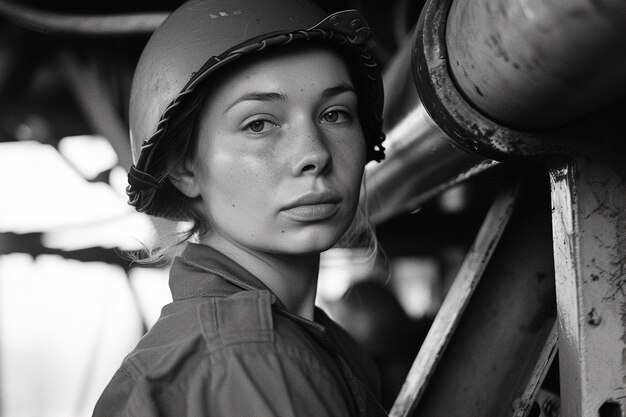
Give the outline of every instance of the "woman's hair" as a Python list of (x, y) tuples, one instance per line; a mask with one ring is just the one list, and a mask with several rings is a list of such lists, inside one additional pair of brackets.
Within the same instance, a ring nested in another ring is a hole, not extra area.
[[(161, 199), (159, 210), (167, 219), (152, 217), (157, 237), (156, 241), (150, 245), (144, 244), (145, 253), (132, 257), (134, 261), (144, 264), (166, 264), (181, 252), (185, 243), (196, 239), (209, 231), (210, 225), (193, 203), (196, 199), (187, 197), (177, 189), (174, 183), (176, 180), (170, 175), (175, 167), (187, 161), (193, 160), (199, 135), (201, 111), (212, 92), (212, 87), (220, 84), (223, 78), (232, 73), (233, 66), (245, 66), (248, 61), (258, 59), (259, 53), (245, 57), (228, 66), (226, 71), (220, 69), (196, 89), (185, 106), (170, 123), (167, 134), (168, 140), (164, 142), (162, 151), (152, 164), (161, 166), (163, 185), (162, 194), (168, 197)], [(379, 249), (374, 230), (369, 221), (366, 204), (360, 204), (352, 223), (336, 245), (338, 247), (367, 248), (372, 260), (376, 258)], [(313, 41), (303, 47), (308, 48), (320, 47), (335, 50), (347, 65), (351, 79), (355, 82), (358, 78), (354, 61), (339, 49), (328, 44)], [(290, 50), (293, 46), (277, 47), (261, 54), (280, 53), (284, 50)], [(360, 89), (355, 85), (359, 99), (359, 114), (364, 115)], [(362, 189), (362, 202), (366, 201), (366, 189), (363, 181)]]
[(378, 241), (375, 230), (370, 221), (368, 210), (366, 179), (363, 177), (361, 188), (361, 198), (351, 225), (334, 246), (338, 248), (356, 248), (365, 249), (362, 259), (372, 267), (376, 261), (379, 254), (383, 254)]

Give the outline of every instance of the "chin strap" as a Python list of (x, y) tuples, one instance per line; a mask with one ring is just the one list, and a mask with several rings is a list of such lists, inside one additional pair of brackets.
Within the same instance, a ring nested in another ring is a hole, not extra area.
[(140, 212), (148, 212), (151, 206), (156, 191), (162, 187), (163, 183), (159, 181), (153, 176), (145, 172), (138, 170), (135, 165), (132, 165), (128, 174), (128, 182), (129, 184), (126, 189), (126, 192), (129, 198), (128, 203), (136, 208)]

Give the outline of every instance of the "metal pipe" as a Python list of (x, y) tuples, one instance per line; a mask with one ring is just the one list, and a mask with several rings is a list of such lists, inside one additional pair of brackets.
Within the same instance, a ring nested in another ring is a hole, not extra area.
[(626, 90), (626, 3), (622, 0), (564, 0), (547, 2), (543, 0), (453, 0), (446, 25), (446, 40), (449, 67), (453, 78), (464, 97), (475, 107), (490, 118), (506, 126), (523, 130), (545, 129), (563, 125), (625, 94)]
[(373, 224), (379, 224), (401, 213), (413, 211), (425, 202), (448, 188), (496, 165), (498, 162), (468, 153), (454, 145), (432, 120), (421, 105), (417, 105), (406, 117), (387, 133), (386, 158), (381, 164), (373, 164), (366, 167), (367, 200), (369, 216)]
[(6, 17), (21, 26), (38, 32), (62, 35), (104, 35), (111, 36), (137, 34), (150, 34), (162, 23), (170, 13), (164, 12), (108, 15), (91, 15), (65, 14), (46, 11), (23, 5), (0, 0), (0, 14)]
[(497, 162), (469, 152), (458, 146), (436, 124), (421, 104), (412, 78), (411, 55), (415, 30), (387, 65), (383, 77), (386, 93), (384, 113), (385, 127), (387, 138), (385, 142), (386, 156), (382, 163), (368, 165), (365, 172), (367, 191), (367, 206), (369, 217), (373, 224), (379, 224), (401, 213), (413, 211), (429, 199), (449, 188), (497, 164)]
[[(564, 131), (545, 133), (526, 132), (508, 128), (484, 114), (465, 100), (463, 91), (459, 90), (450, 71), (446, 36), (453, 26), (447, 14), (453, 10), (459, 13), (462, 9), (453, 5), (466, 0), (428, 1), (415, 29), (387, 67), (383, 77), (386, 91), (384, 118), (387, 135), (387, 158), (382, 164), (367, 166), (366, 179), (368, 190), (368, 207), (372, 221), (377, 224), (397, 214), (413, 210), (425, 201), (449, 187), (496, 164), (491, 158), (501, 160), (524, 158), (560, 158), (568, 152), (573, 143), (571, 132)], [(458, 38), (463, 38), (464, 30), (460, 29), (454, 33)], [(506, 90), (500, 90), (500, 96), (507, 98)], [(455, 47), (460, 47), (460, 39), (456, 40)], [(415, 83), (411, 82), (411, 76), (415, 76)], [(488, 67), (489, 61), (481, 63)]]
[[(469, 151), (501, 161), (534, 161), (554, 164), (570, 158), (579, 151), (586, 138), (582, 137), (572, 123), (558, 129), (537, 129), (533, 130), (508, 127), (469, 102), (465, 91), (460, 89), (450, 69), (451, 58), (448, 49), (446, 36), (451, 29), (449, 15), (455, 0), (429, 0), (423, 10), (418, 23), (413, 52), (412, 65), (416, 86), (422, 103), (439, 127), (459, 146)], [(507, 99), (515, 100), (509, 90), (501, 86), (497, 93), (504, 103)], [(481, 66), (489, 67), (492, 63), (482, 61), (467, 70), (480, 72)], [(616, 90), (621, 82), (614, 79)], [(528, 105), (541, 107), (541, 103), (533, 103)], [(549, 109), (543, 108), (543, 112), (550, 113)], [(573, 120), (579, 115), (572, 114)], [(487, 84), (493, 81), (485, 79)], [(571, 69), (576, 74), (577, 69)], [(529, 85), (530, 91), (534, 87)]]

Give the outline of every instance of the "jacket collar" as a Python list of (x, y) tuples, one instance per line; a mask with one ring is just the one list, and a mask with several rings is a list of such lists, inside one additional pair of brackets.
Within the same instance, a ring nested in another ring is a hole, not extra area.
[(328, 339), (325, 330), (331, 321), (323, 311), (316, 307), (314, 322), (289, 312), (267, 286), (250, 272), (228, 257), (214, 248), (204, 245), (192, 243), (188, 243), (183, 253), (175, 258), (170, 271), (169, 283), (174, 301), (191, 298), (220, 296), (226, 297), (243, 290), (254, 291), (269, 291), (273, 296), (273, 309), (278, 313), (305, 326), (319, 338), (328, 345)]
[(174, 301), (187, 298), (214, 296), (227, 296), (243, 290), (269, 290), (265, 284), (244, 268), (222, 253), (208, 246), (192, 243), (188, 243), (182, 254), (174, 259), (170, 272), (169, 284)]

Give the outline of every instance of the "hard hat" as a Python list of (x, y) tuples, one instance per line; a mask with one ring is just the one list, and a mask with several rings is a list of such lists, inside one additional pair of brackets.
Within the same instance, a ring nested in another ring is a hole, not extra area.
[(144, 49), (137, 66), (131, 87), (130, 110), (130, 132), (134, 164), (129, 173), (128, 200), (138, 211), (175, 220), (190, 220), (180, 213), (186, 198), (167, 179), (166, 157), (174, 149), (186, 149), (192, 136), (191, 126), (200, 98), (194, 93), (216, 71), (241, 57), (274, 47), (314, 40), (335, 45), (346, 52), (345, 56), (355, 63), (357, 78), (354, 82), (359, 98), (359, 114), (367, 144), (367, 159), (380, 161), (384, 156), (382, 125), (383, 90), (380, 72), (369, 50), (376, 45), (370, 29), (357, 10), (347, 10), (329, 15), (307, 0), (245, 0), (234, 2), (230, 0), (190, 0), (173, 12), (155, 32)]

